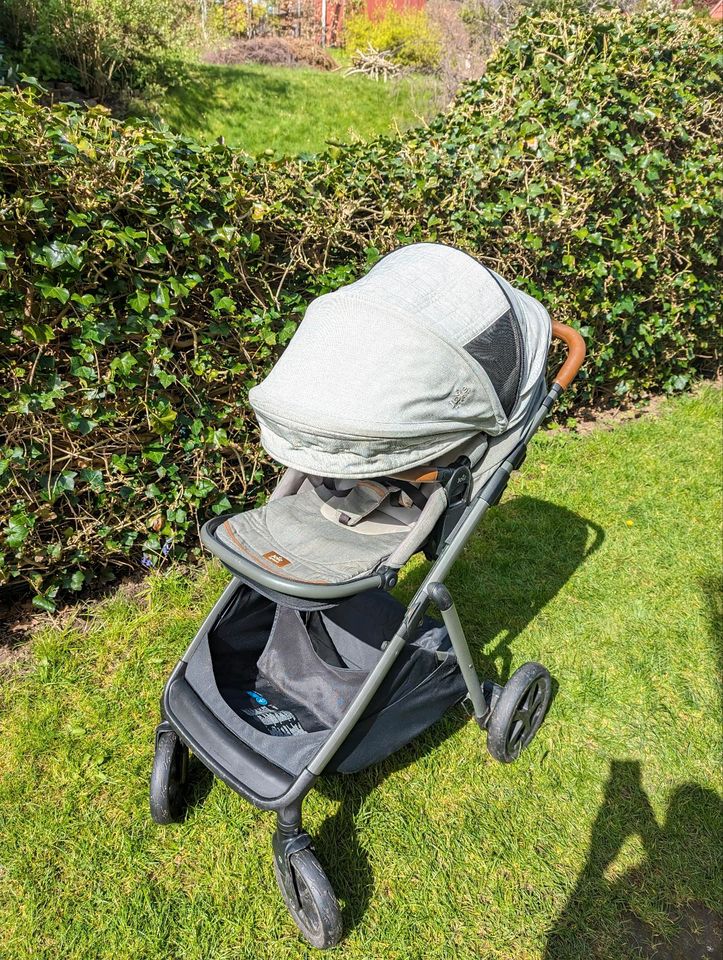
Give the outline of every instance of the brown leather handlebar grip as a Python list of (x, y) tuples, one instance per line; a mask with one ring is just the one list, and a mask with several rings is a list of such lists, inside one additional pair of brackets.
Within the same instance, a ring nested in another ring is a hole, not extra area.
[(563, 389), (567, 388), (576, 376), (584, 360), (586, 353), (586, 344), (580, 333), (567, 325), (557, 322), (552, 322), (552, 336), (565, 342), (568, 349), (568, 354), (554, 381)]

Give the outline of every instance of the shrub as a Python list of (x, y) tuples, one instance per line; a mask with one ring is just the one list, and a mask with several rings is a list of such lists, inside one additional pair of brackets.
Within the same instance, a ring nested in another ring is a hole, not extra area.
[(25, 69), (43, 79), (70, 81), (92, 97), (103, 99), (117, 94), (156, 88), (175, 81), (181, 72), (192, 33), (194, 0), (0, 0), (0, 31), (20, 53)]
[(432, 70), (439, 64), (441, 53), (441, 38), (438, 31), (423, 10), (398, 11), (388, 6), (379, 18), (370, 18), (360, 12), (348, 18), (344, 28), (346, 49), (352, 53), (365, 50), (370, 46), (380, 51), (391, 51), (394, 62), (420, 70)]
[(324, 71), (332, 71), (338, 68), (338, 64), (325, 48), (307, 38), (300, 37), (298, 38), (288, 38), (287, 40), (298, 62), (315, 68)]
[(255, 37), (247, 40), (237, 39), (223, 41), (217, 48), (203, 54), (203, 60), (208, 63), (219, 65), (232, 65), (250, 63), (278, 66), (288, 66), (307, 65), (318, 69), (327, 71), (336, 69), (337, 64), (325, 49), (309, 40), (292, 38), (270, 37)]
[(460, 16), (468, 31), (470, 40), (483, 56), (489, 56), (520, 15), (525, 6), (529, 6), (528, 0), (463, 0)]
[(208, 63), (219, 65), (232, 65), (248, 63), (276, 66), (294, 66), (297, 61), (291, 46), (283, 37), (266, 36), (248, 39), (237, 39), (223, 42), (218, 48), (203, 55), (203, 60)]
[(555, 318), (578, 326), (589, 344), (589, 358), (568, 403), (635, 398), (648, 390), (682, 390), (695, 375), (714, 370), (719, 356), (718, 191), (721, 118), (717, 69), (722, 43), (714, 23), (684, 12), (598, 13), (577, 17), (571, 9), (523, 17), (481, 81), (467, 86), (450, 111), (423, 129), (298, 159), (256, 160), (220, 145), (206, 147), (140, 124), (119, 125), (99, 107), (81, 114), (65, 106), (43, 109), (30, 93), (0, 92), (0, 457), (0, 581), (29, 581), (47, 606), (61, 588), (78, 589), (98, 572), (183, 554), (185, 538), (195, 543), (198, 519), (260, 498), (269, 474), (247, 406), (247, 391), (265, 372), (312, 297), (354, 279), (383, 252), (411, 240), (455, 242), (543, 301)]

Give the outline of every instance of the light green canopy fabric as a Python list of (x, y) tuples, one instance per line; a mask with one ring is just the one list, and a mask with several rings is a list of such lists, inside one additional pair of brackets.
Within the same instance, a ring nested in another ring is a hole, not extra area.
[(399, 249), (380, 260), (364, 278), (312, 302), (292, 341), (264, 381), (250, 391), (249, 398), (257, 416), (264, 448), (278, 462), (308, 474), (337, 478), (378, 477), (433, 462), (481, 433), (496, 437), (527, 419), (544, 375), (551, 330), (550, 318), (542, 305), (460, 250), (438, 244), (414, 244)]

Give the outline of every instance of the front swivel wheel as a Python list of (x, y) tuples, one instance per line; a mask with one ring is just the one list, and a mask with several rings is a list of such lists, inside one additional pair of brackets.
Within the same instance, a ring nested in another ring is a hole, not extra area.
[(185, 787), (187, 775), (189, 751), (176, 734), (169, 729), (159, 731), (157, 738), (150, 783), (150, 808), (152, 819), (158, 824), (167, 824), (182, 820), (186, 811)]
[(487, 728), (487, 746), (491, 755), (500, 762), (508, 763), (518, 759), (523, 750), (530, 744), (540, 727), (550, 704), (552, 688), (550, 674), (541, 664), (529, 662), (520, 667), (504, 685), (490, 717)]
[(287, 856), (274, 856), (275, 876), (288, 910), (305, 939), (314, 947), (321, 949), (332, 947), (340, 941), (342, 933), (342, 922), (340, 908), (332, 887), (324, 871), (311, 848), (307, 846)]

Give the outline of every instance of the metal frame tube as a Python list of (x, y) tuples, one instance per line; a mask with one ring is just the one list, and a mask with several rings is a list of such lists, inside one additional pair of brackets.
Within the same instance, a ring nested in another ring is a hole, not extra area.
[(459, 615), (450, 593), (444, 584), (437, 582), (429, 586), (429, 596), (438, 607), (443, 618), (458, 664), (466, 685), (475, 716), (478, 721), (484, 721), (489, 711), (489, 707), (473, 661)]

